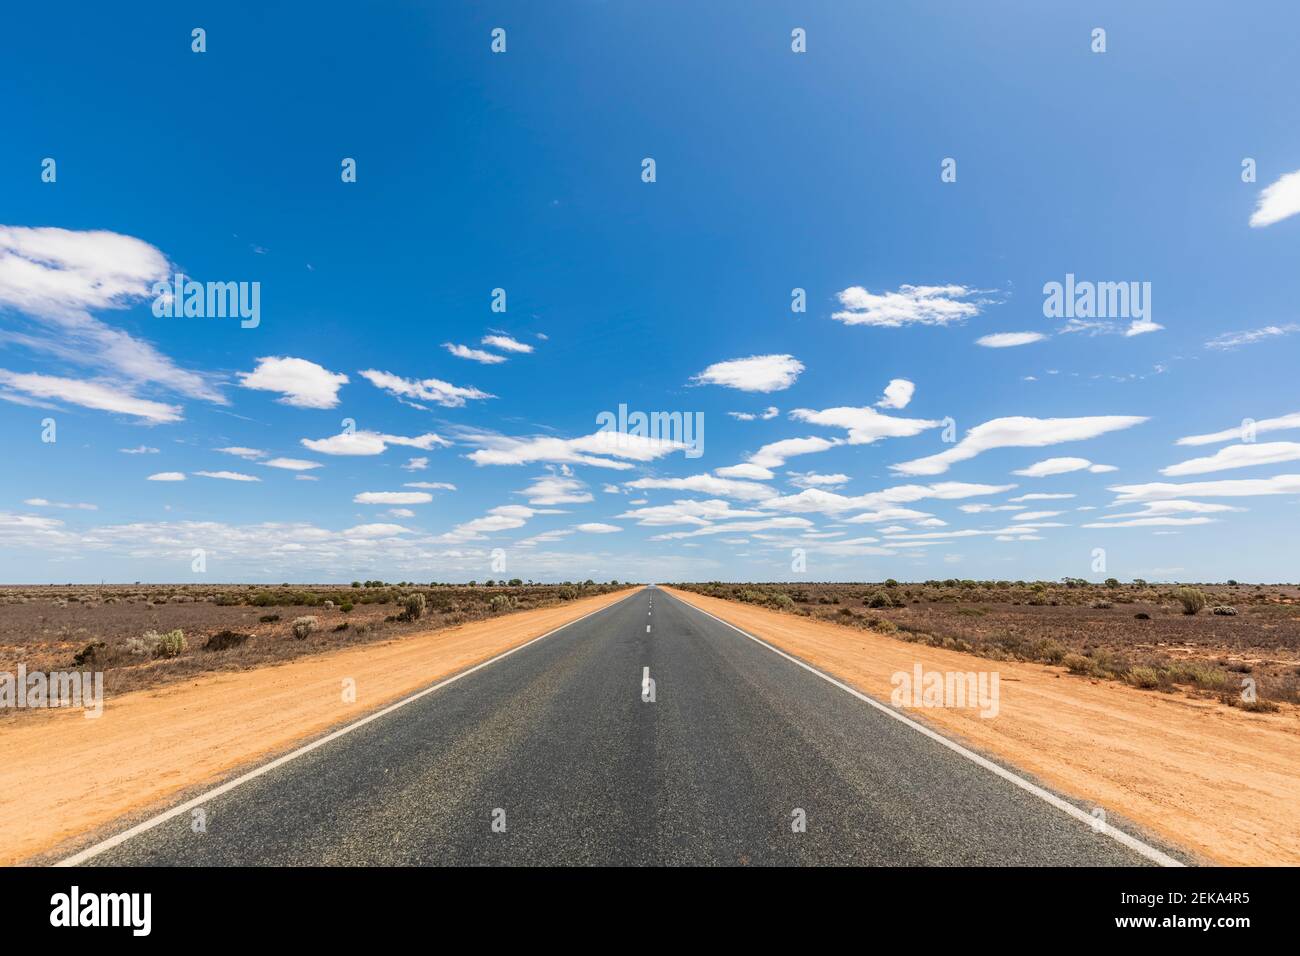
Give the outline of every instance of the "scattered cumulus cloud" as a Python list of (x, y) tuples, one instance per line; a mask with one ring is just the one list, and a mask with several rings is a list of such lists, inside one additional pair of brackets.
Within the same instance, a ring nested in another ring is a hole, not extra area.
[(1257, 200), (1256, 207), (1249, 220), (1249, 225), (1254, 228), (1265, 227), (1300, 213), (1300, 169), (1284, 175), (1261, 191)]
[(358, 373), (376, 387), (388, 392), (399, 400), (418, 408), (426, 408), (419, 402), (429, 402), (443, 407), (456, 408), (465, 406), (467, 401), (491, 399), (495, 396), (473, 387), (460, 387), (436, 378), (417, 380), (406, 379), (388, 372), (370, 369)]
[(837, 297), (843, 309), (832, 314), (832, 318), (846, 324), (893, 328), (909, 325), (935, 325), (942, 326), (963, 321), (979, 313), (981, 303), (970, 299), (977, 291), (964, 286), (952, 284), (939, 286), (902, 285), (897, 291), (874, 294), (859, 286), (849, 287), (838, 293)]
[(984, 335), (976, 340), (977, 345), (989, 348), (1006, 348), (1026, 345), (1045, 340), (1047, 335), (1037, 332), (1008, 332)]
[(1116, 466), (1100, 464), (1095, 464), (1086, 458), (1072, 457), (1056, 457), (1039, 461), (1023, 469), (1012, 471), (1014, 475), (1029, 477), (1045, 477), (1085, 470), (1094, 473), (1104, 473), (1117, 470)]
[(783, 390), (793, 385), (804, 368), (803, 364), (791, 355), (786, 354), (753, 356), (746, 358), (714, 363), (692, 379), (693, 384), (715, 384), (744, 391), (766, 393)]
[(293, 407), (323, 409), (334, 408), (339, 404), (338, 393), (340, 387), (350, 381), (345, 374), (332, 372), (317, 364), (300, 357), (260, 357), (253, 372), (239, 373), (241, 387), (251, 389), (278, 392), (282, 395), (277, 401)]
[(989, 450), (1010, 447), (1040, 447), (1066, 442), (1090, 439), (1112, 431), (1125, 429), (1146, 421), (1145, 416), (1104, 416), (1044, 419), (1019, 416), (991, 420), (971, 428), (962, 440), (944, 452), (891, 466), (894, 471), (908, 475), (931, 475), (944, 473), (954, 463), (971, 459)]
[(325, 439), (301, 439), (301, 444), (317, 453), (342, 456), (368, 456), (382, 454), (390, 446), (397, 445), (427, 450), (452, 444), (433, 432), (413, 437), (398, 436), (362, 430), (343, 432)]
[(462, 344), (444, 343), (443, 347), (454, 356), (484, 364), (499, 364), (507, 361), (506, 357), (467, 346)]

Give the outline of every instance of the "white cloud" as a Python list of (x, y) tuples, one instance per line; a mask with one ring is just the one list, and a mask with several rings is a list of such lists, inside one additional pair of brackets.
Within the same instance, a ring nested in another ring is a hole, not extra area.
[(1039, 461), (1023, 469), (1015, 470), (1011, 473), (1019, 476), (1034, 477), (1045, 477), (1085, 470), (1095, 473), (1103, 473), (1117, 470), (1116, 466), (1096, 464), (1085, 458), (1073, 457), (1056, 457)]
[(931, 475), (944, 473), (954, 463), (967, 460), (989, 450), (1008, 447), (1038, 447), (1092, 438), (1113, 431), (1128, 428), (1146, 421), (1146, 416), (1106, 416), (1044, 419), (1018, 416), (995, 419), (973, 427), (960, 442), (945, 452), (891, 466), (894, 471), (908, 475)]
[(1244, 511), (1244, 509), (1228, 505), (1177, 499), (1167, 499), (1141, 503), (1141, 511), (1119, 513), (1103, 516), (1101, 520), (1107, 520), (1187, 514), (1203, 514)]
[(1195, 446), (1232, 441), (1245, 441), (1250, 430), (1256, 434), (1279, 430), (1300, 428), (1300, 412), (1274, 418), (1251, 422), (1250, 420), (1243, 421), (1242, 425), (1213, 433), (1181, 437), (1175, 444), (1187, 446)]
[(259, 477), (242, 473), (230, 471), (195, 471), (194, 475), (208, 478), (240, 482), (258, 482), (262, 480)]
[(519, 505), (505, 505), (490, 509), (487, 515), (458, 525), (452, 531), (440, 536), (440, 540), (451, 542), (460, 542), (480, 539), (491, 533), (516, 529), (526, 524), (528, 519), (538, 513), (535, 509)]
[(850, 476), (840, 473), (829, 474), (787, 472), (789, 483), (800, 488), (837, 488), (845, 484), (850, 480)]
[(462, 344), (444, 343), (444, 347), (453, 355), (457, 357), (474, 361), (484, 364), (497, 364), (507, 362), (506, 357), (478, 349), (474, 349)]
[(446, 490), (453, 491), (458, 490), (454, 484), (443, 482), (436, 482), (418, 481), (404, 483), (403, 487), (433, 490)]
[(228, 454), (248, 460), (255, 460), (266, 456), (266, 452), (262, 450), (243, 446), (230, 446), (216, 449), (219, 452)]
[(405, 505), (429, 503), (432, 499), (432, 495), (427, 492), (363, 492), (355, 495), (353, 499), (354, 503), (374, 505)]
[(593, 496), (582, 481), (572, 478), (555, 475), (537, 477), (532, 484), (518, 493), (528, 497), (529, 504), (543, 506), (549, 505), (587, 503), (593, 500)]
[[(117, 386), (35, 373), (16, 373), (0, 368), (0, 388), (13, 390), (36, 398), (62, 401), (92, 409), (130, 415), (154, 423), (167, 423), (181, 421), (181, 407), (135, 397)], [(7, 397), (4, 391), (0, 391), (0, 397)]]
[(419, 471), (428, 469), (429, 457), (411, 457), (407, 463), (401, 466), (404, 470), (413, 471)]
[(901, 485), (857, 496), (846, 496), (820, 489), (808, 489), (792, 496), (774, 497), (761, 501), (761, 506), (770, 509), (797, 512), (818, 512), (828, 514), (836, 514), (851, 510), (875, 511), (930, 498), (946, 500), (997, 494), (1013, 489), (1014, 484), (996, 485), (955, 482), (940, 482), (930, 485)]
[(433, 433), (412, 437), (406, 437), (360, 430), (351, 432), (345, 431), (325, 439), (301, 439), (301, 445), (319, 453), (333, 455), (368, 456), (382, 454), (391, 445), (404, 446), (427, 450), (440, 446), (449, 446), (450, 442)]
[(411, 380), (383, 371), (368, 369), (358, 373), (373, 385), (416, 407), (425, 408), (415, 400), (431, 402), (444, 407), (463, 407), (468, 400), (483, 400), (496, 397), (473, 387), (462, 387), (437, 379)]
[(846, 440), (849, 445), (870, 444), (882, 438), (899, 437), (911, 437), (925, 430), (939, 426), (942, 422), (920, 419), (911, 419), (886, 415), (870, 407), (841, 406), (822, 410), (798, 408), (789, 413), (792, 419), (820, 425), (842, 428), (847, 431)]
[(98, 506), (90, 503), (69, 503), (52, 501), (42, 498), (30, 498), (24, 500), (23, 504), (33, 507), (48, 507), (71, 510), (78, 510), (93, 511), (98, 510)]
[(1286, 462), (1300, 459), (1300, 442), (1273, 442), (1269, 443), (1249, 443), (1227, 446), (1219, 450), (1211, 456), (1190, 459), (1161, 469), (1161, 474), (1172, 477), (1199, 474), (1230, 469)]
[(278, 457), (262, 463), (267, 466), (279, 469), (298, 471), (306, 471), (322, 467), (320, 463), (307, 460), (282, 457)]
[(882, 399), (876, 403), (877, 407), (892, 409), (903, 409), (909, 404), (914, 394), (915, 386), (911, 381), (905, 379), (897, 378), (891, 380), (884, 390)]
[(824, 451), (838, 445), (839, 440), (811, 437), (785, 439), (764, 445), (748, 459), (749, 464), (768, 470), (783, 466), (789, 457)]
[(1073, 493), (1029, 493), (1008, 499), (1008, 501), (1015, 503), (1020, 502), (1042, 500), (1055, 500), (1070, 499), (1077, 496)]
[(1031, 521), (1035, 522), (1061, 515), (1064, 512), (1058, 511), (1045, 511), (1027, 511), (1013, 516), (1012, 520), (1017, 521)]
[(731, 522), (723, 524), (701, 526), (690, 531), (673, 532), (652, 536), (651, 541), (675, 540), (719, 533), (733, 533), (758, 531), (768, 529), (801, 529), (813, 526), (812, 522), (806, 519), (795, 517), (773, 517), (759, 520)]
[(979, 313), (981, 302), (967, 301), (976, 291), (960, 285), (928, 286), (902, 285), (898, 291), (874, 295), (858, 285), (838, 292), (838, 298), (844, 310), (833, 313), (832, 318), (850, 325), (864, 325), (893, 328), (914, 324), (942, 326), (962, 321)]
[(541, 462), (584, 464), (620, 470), (631, 469), (632, 464), (614, 459), (628, 459), (638, 462), (653, 461), (689, 447), (683, 443), (608, 430), (602, 430), (581, 438), (565, 439), (547, 436), (520, 439), (486, 433), (466, 433), (466, 440), (484, 446), (466, 456), (479, 465), (516, 465)]
[(494, 334), (483, 337), (480, 344), (498, 349), (499, 350), (525, 354), (534, 352), (534, 347), (518, 341), (510, 336), (498, 334)]
[(153, 246), (136, 238), (102, 230), (76, 231), (50, 227), (33, 228), (0, 226), (0, 308), (9, 307), (37, 322), (38, 334), (30, 335), (15, 331), (6, 336), (10, 342), (83, 366), (99, 368), (129, 384), (152, 383), (189, 397), (225, 404), (226, 400), (204, 375), (180, 368), (153, 346), (91, 316), (90, 310), (120, 310), (150, 297), (155, 283), (170, 277), (171, 268), (165, 256)]
[(774, 406), (770, 406), (760, 413), (751, 413), (731, 411), (726, 413), (730, 416), (740, 421), (768, 420), (776, 418), (779, 414), (779, 409)]
[(793, 385), (805, 366), (790, 354), (754, 356), (712, 364), (692, 379), (694, 384), (714, 384), (746, 391), (768, 393), (785, 389)]
[(759, 480), (771, 480), (775, 475), (769, 468), (747, 462), (715, 469), (715, 474), (724, 478), (733, 478)]
[(182, 481), (186, 480), (186, 476), (180, 472), (160, 472), (149, 476), (146, 480), (155, 481)]
[(417, 513), (408, 508), (391, 508), (386, 513), (388, 516), (402, 518), (411, 518), (416, 516)]
[(631, 509), (617, 516), (621, 518), (635, 519), (640, 526), (658, 526), (684, 524), (702, 526), (723, 520), (766, 517), (765, 511), (734, 509), (728, 501), (720, 499), (695, 500), (687, 499), (677, 499), (671, 505), (651, 506)]
[(750, 481), (722, 478), (706, 474), (701, 474), (682, 478), (643, 478), (625, 483), (627, 487), (641, 489), (665, 489), (695, 492), (744, 500), (758, 500), (772, 496), (772, 490), (767, 486)]
[[(886, 507), (879, 510), (864, 512), (842, 520), (849, 524), (890, 522), (904, 520), (908, 520), (923, 523), (929, 520), (933, 520), (933, 516), (928, 513), (906, 508), (896, 507)], [(907, 529), (898, 527), (899, 532)]]
[(610, 524), (595, 522), (585, 523), (574, 526), (577, 531), (585, 533), (598, 534), (604, 534), (620, 532), (624, 529)]
[(155, 447), (142, 445), (132, 448), (125, 448), (119, 449), (120, 453), (135, 455), (138, 454), (158, 454), (160, 450)]
[(1261, 191), (1255, 209), (1250, 218), (1249, 225), (1256, 228), (1270, 225), (1300, 213), (1300, 169), (1284, 175)]
[(990, 348), (1006, 348), (1026, 345), (1045, 340), (1047, 335), (1037, 332), (1008, 332), (1006, 333), (996, 333), (985, 335), (976, 340), (977, 345)]
[(371, 538), (390, 537), (406, 533), (410, 533), (408, 529), (400, 525), (381, 523), (372, 523), (354, 526), (342, 532), (345, 536), (360, 538)]
[(1152, 517), (1150, 518), (1137, 518), (1128, 520), (1085, 523), (1081, 527), (1090, 529), (1103, 528), (1159, 526), (1184, 526), (1201, 525), (1213, 522), (1215, 519), (1204, 517), (1179, 518), (1175, 517)]
[(1133, 502), (1204, 497), (1230, 497), (1263, 496), (1300, 493), (1300, 474), (1284, 474), (1265, 479), (1227, 479), (1210, 481), (1174, 483), (1158, 482), (1142, 484), (1111, 486), (1110, 490), (1117, 493), (1117, 502)]
[(1234, 332), (1224, 333), (1203, 343), (1205, 348), (1224, 350), (1228, 350), (1266, 340), (1291, 334), (1300, 330), (1300, 324), (1293, 323), (1279, 326), (1273, 325), (1251, 330), (1243, 330)]
[(279, 403), (302, 408), (328, 409), (338, 406), (338, 389), (350, 380), (345, 374), (332, 372), (313, 362), (301, 358), (269, 356), (259, 358), (253, 372), (239, 373), (240, 383), (244, 388), (282, 393)]

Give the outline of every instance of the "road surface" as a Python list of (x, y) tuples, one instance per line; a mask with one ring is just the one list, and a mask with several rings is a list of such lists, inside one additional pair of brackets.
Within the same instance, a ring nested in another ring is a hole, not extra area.
[(577, 864), (1150, 865), (1144, 857), (688, 605), (651, 587), (204, 803), (202, 832), (196, 832), (192, 812), (175, 817), (89, 859), (89, 864), (278, 865)]

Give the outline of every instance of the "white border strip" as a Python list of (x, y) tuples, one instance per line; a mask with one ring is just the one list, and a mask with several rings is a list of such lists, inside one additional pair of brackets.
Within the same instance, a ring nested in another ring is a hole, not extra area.
[(1184, 867), (1185, 864), (1140, 840), (1094, 817), (1067, 801), (955, 742), (767, 642), (681, 598), (673, 596), (675, 600), (722, 624), (833, 685), (883, 713), (1040, 799), (1098, 832), (1104, 833), (1119, 843), (1149, 860), (1163, 867)]
[(415, 693), (298, 748), (196, 797), (54, 864), (57, 868), (77, 866), (203, 804), (384, 716), (541, 641), (570, 626), (618, 605), (640, 593), (642, 588), (623, 598), (582, 616)]

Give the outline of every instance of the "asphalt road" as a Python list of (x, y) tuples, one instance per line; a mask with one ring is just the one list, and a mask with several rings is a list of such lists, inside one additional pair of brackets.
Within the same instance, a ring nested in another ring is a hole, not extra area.
[[(189, 814), (165, 822), (88, 861), (92, 864), (236, 865), (602, 864), (1147, 865), (1136, 853), (705, 615), (655, 589), (646, 589), (489, 666), (205, 803), (206, 831), (196, 833)], [(806, 817), (806, 831), (794, 832), (797, 809)]]

